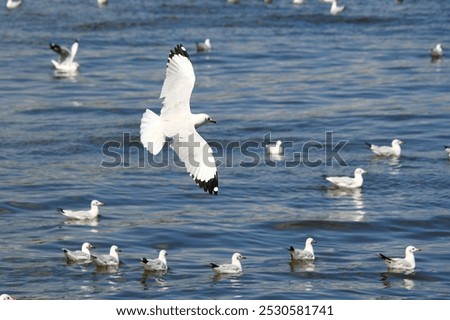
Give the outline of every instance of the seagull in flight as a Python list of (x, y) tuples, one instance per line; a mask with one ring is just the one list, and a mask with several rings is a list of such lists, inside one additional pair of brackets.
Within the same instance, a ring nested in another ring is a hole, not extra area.
[(59, 45), (55, 43), (50, 43), (50, 48), (55, 52), (59, 54), (59, 61), (51, 60), (52, 63), (57, 71), (62, 72), (66, 72), (68, 73), (77, 71), (79, 67), (79, 63), (73, 61), (77, 53), (79, 45), (79, 41), (78, 39), (73, 42), (70, 51), (68, 48)]
[(163, 105), (159, 116), (149, 109), (143, 114), (140, 127), (140, 140), (146, 150), (155, 155), (159, 153), (167, 139), (172, 139), (171, 146), (185, 166), (187, 171), (197, 185), (206, 192), (217, 195), (218, 191), (218, 174), (211, 148), (196, 129), (207, 123), (216, 123), (210, 116), (204, 113), (196, 114), (191, 113), (190, 106), (190, 99), (195, 81), (194, 69), (187, 50), (180, 44), (170, 51), (166, 67), (166, 77), (162, 87), (160, 97)]

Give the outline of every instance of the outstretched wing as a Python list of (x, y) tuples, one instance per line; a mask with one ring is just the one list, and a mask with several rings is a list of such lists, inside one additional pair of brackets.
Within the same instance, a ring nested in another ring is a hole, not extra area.
[(77, 40), (75, 40), (71, 47), (70, 57), (68, 58), (70, 58), (70, 62), (74, 62), (73, 61), (77, 53), (79, 45), (79, 41)]
[(50, 43), (50, 48), (54, 51), (60, 55), (59, 63), (64, 63), (70, 56), (71, 54), (69, 50), (66, 47), (58, 45), (59, 44), (54, 43)]
[(161, 110), (161, 118), (166, 136), (171, 137), (178, 133), (180, 121), (185, 122), (191, 116), (190, 107), (190, 99), (195, 81), (195, 76), (193, 67), (186, 49), (180, 44), (170, 51), (166, 68), (166, 77), (161, 92), (160, 98), (163, 99), (163, 107)]
[(213, 158), (212, 150), (208, 144), (197, 132), (193, 126), (189, 129), (186, 129), (175, 136), (171, 146), (185, 166), (187, 171), (199, 187), (212, 194), (218, 194), (218, 174), (214, 157)]

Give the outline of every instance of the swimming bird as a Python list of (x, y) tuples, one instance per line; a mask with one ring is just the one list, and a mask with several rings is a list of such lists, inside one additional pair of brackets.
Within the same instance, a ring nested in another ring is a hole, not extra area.
[(216, 273), (221, 274), (235, 274), (240, 273), (242, 272), (242, 268), (240, 260), (245, 259), (247, 258), (239, 253), (234, 253), (231, 260), (231, 264), (224, 264), (218, 265), (210, 262), (210, 266)]
[(94, 248), (96, 247), (87, 242), (84, 243), (83, 243), (81, 251), (80, 250), (72, 251), (65, 248), (62, 248), (63, 251), (65, 256), (69, 262), (80, 262), (87, 263), (92, 261), (91, 258), (91, 254), (89, 249)]
[(209, 38), (208, 38), (203, 42), (197, 42), (196, 45), (197, 52), (210, 51), (211, 49), (211, 42)]
[(305, 247), (303, 250), (297, 249), (291, 246), (288, 250), (290, 254), (292, 260), (314, 260), (315, 258), (314, 252), (312, 244), (317, 242), (312, 238), (307, 238), (306, 240)]
[(239, 4), (240, 2), (240, 0), (227, 0), (228, 3), (235, 4)]
[(141, 259), (141, 263), (146, 271), (166, 271), (168, 268), (166, 257), (168, 255), (166, 250), (160, 250), (158, 258), (149, 260), (145, 258), (145, 257)]
[(346, 8), (345, 5), (341, 6), (338, 6), (337, 4), (337, 0), (333, 0), (335, 1), (332, 1), (332, 4), (330, 9), (330, 13), (333, 15), (337, 15), (342, 13), (345, 9)]
[(275, 155), (280, 155), (283, 153), (282, 142), (283, 141), (279, 140), (274, 144), (267, 144), (266, 147), (266, 151), (268, 154)]
[(192, 114), (190, 108), (190, 99), (195, 81), (194, 69), (186, 49), (180, 44), (170, 51), (166, 69), (166, 77), (159, 97), (163, 99), (163, 105), (159, 116), (149, 109), (142, 115), (140, 130), (140, 141), (148, 151), (155, 155), (159, 153), (168, 137), (172, 140), (171, 147), (185, 165), (187, 171), (198, 186), (208, 193), (218, 195), (218, 174), (212, 150), (206, 141), (201, 137), (196, 128), (208, 123), (216, 123), (210, 116), (204, 113), (198, 114)]
[(448, 156), (450, 157), (450, 146), (444, 146), (444, 149)]
[(443, 55), (443, 47), (439, 42), (435, 47), (431, 48), (430, 51), (432, 59), (438, 59), (442, 57)]
[(1, 294), (0, 296), (0, 300), (15, 300), (15, 298), (10, 296), (11, 295), (5, 294)]
[(8, 0), (6, 4), (6, 8), (9, 9), (14, 9), (20, 7), (22, 5), (22, 1), (20, 0), (14, 1), (16, 0)]
[(108, 4), (108, 0), (97, 0), (99, 6), (104, 6)]
[(326, 181), (327, 180), (335, 185), (339, 187), (351, 189), (362, 187), (363, 183), (363, 179), (362, 174), (367, 173), (366, 171), (361, 168), (357, 168), (354, 172), (354, 178), (350, 177), (326, 177)]
[(415, 261), (414, 252), (422, 250), (413, 246), (408, 246), (405, 250), (405, 258), (394, 258), (388, 257), (380, 253), (379, 254), (378, 256), (386, 263), (389, 269), (408, 270), (414, 270), (415, 268)]
[(99, 206), (103, 206), (105, 204), (97, 200), (92, 200), (91, 202), (91, 206), (90, 210), (82, 211), (75, 211), (59, 208), (57, 208), (57, 211), (62, 214), (69, 218), (74, 219), (83, 220), (92, 219), (96, 218), (99, 214)]
[(91, 256), (97, 267), (113, 267), (118, 266), (120, 262), (118, 252), (122, 252), (121, 251), (116, 245), (112, 245), (110, 249), (110, 253), (97, 256), (91, 255)]
[(397, 139), (393, 139), (391, 143), (391, 146), (380, 146), (366, 142), (365, 144), (369, 146), (370, 150), (371, 150), (378, 156), (392, 156), (399, 157), (401, 154), (401, 144), (404, 144), (404, 141)]
[(304, 0), (292, 0), (292, 3), (295, 4), (303, 4), (304, 2)]
[(54, 51), (59, 54), (59, 61), (51, 60), (52, 63), (57, 71), (62, 72), (68, 72), (68, 73), (77, 71), (79, 67), (79, 63), (73, 61), (77, 53), (79, 45), (79, 41), (78, 39), (73, 42), (70, 50), (63, 46), (61, 46), (55, 43), (50, 43), (50, 48)]

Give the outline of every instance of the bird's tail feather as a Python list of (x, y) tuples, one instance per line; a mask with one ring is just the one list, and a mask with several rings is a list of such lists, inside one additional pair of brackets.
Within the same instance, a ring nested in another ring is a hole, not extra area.
[(163, 131), (160, 117), (151, 110), (147, 109), (143, 115), (141, 120), (140, 133), (140, 140), (146, 150), (155, 155), (160, 152), (164, 144), (166, 139), (165, 135)]

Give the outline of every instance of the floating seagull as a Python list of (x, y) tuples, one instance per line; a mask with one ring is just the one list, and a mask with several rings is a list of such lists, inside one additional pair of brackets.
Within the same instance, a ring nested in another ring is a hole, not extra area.
[(291, 246), (288, 250), (291, 256), (292, 261), (293, 260), (314, 260), (315, 258), (314, 252), (312, 244), (317, 242), (312, 238), (307, 238), (305, 245), (305, 247), (303, 250), (297, 249)]
[(192, 114), (190, 108), (190, 98), (195, 82), (195, 76), (193, 67), (186, 49), (180, 43), (169, 54), (166, 70), (166, 77), (159, 97), (163, 99), (163, 106), (159, 116), (150, 110), (146, 110), (141, 120), (140, 133), (141, 142), (148, 151), (155, 155), (159, 153), (168, 137), (172, 139), (171, 147), (178, 155), (180, 159), (185, 165), (187, 171), (199, 187), (212, 194), (218, 194), (218, 175), (215, 160), (212, 154), (212, 150), (208, 144), (195, 129), (207, 123), (215, 123), (208, 114)]
[(7, 294), (1, 294), (0, 296), (0, 300), (14, 300), (16, 299)]
[(197, 52), (210, 51), (211, 49), (211, 43), (209, 38), (207, 38), (203, 43), (201, 42), (197, 42), (196, 45)]
[(401, 154), (401, 149), (400, 145), (405, 143), (402, 141), (398, 139), (394, 139), (391, 143), (391, 146), (378, 146), (374, 144), (366, 143), (373, 152), (378, 156), (392, 156), (399, 157)]
[(430, 49), (432, 59), (438, 59), (442, 57), (443, 55), (443, 47), (439, 42), (436, 46)]
[(274, 144), (270, 144), (266, 145), (266, 152), (271, 155), (280, 155), (283, 153), (282, 142), (283, 141), (279, 140)]
[(330, 9), (330, 13), (333, 15), (337, 15), (341, 13), (345, 10), (345, 5), (341, 6), (338, 6), (337, 4), (337, 0), (333, 0), (335, 1), (332, 1), (332, 4)]
[(228, 3), (235, 4), (239, 4), (240, 2), (240, 0), (227, 0)]
[(362, 187), (363, 183), (363, 179), (362, 174), (367, 173), (366, 171), (361, 168), (357, 168), (354, 172), (354, 178), (348, 177), (326, 177), (326, 181), (327, 180), (332, 183), (339, 187), (351, 189)]
[(210, 262), (210, 266), (216, 273), (221, 274), (234, 274), (241, 273), (242, 271), (242, 267), (240, 261), (242, 259), (246, 259), (246, 257), (241, 255), (240, 253), (234, 253), (231, 260), (231, 264), (224, 264), (218, 265)]
[(97, 0), (99, 6), (104, 6), (108, 4), (108, 0)]
[(20, 7), (22, 5), (22, 1), (20, 0), (16, 1), (12, 0), (8, 0), (6, 4), (6, 8), (9, 9), (14, 9)]
[(414, 252), (422, 250), (413, 246), (408, 246), (405, 250), (405, 258), (394, 258), (388, 257), (380, 253), (378, 256), (384, 260), (390, 270), (391, 269), (406, 270), (406, 271), (410, 270), (414, 270), (415, 266), (415, 261)]
[(64, 253), (65, 256), (69, 262), (82, 262), (87, 263), (92, 261), (91, 258), (91, 254), (89, 249), (94, 248), (96, 247), (87, 242), (84, 243), (83, 243), (81, 251), (80, 250), (72, 251), (65, 248), (62, 249)]
[(145, 257), (141, 259), (141, 263), (146, 271), (166, 271), (168, 268), (166, 257), (168, 255), (166, 250), (161, 250), (159, 253), (159, 257), (156, 259), (147, 260)]
[(54, 43), (50, 43), (50, 48), (54, 51), (60, 55), (59, 62), (55, 61), (56, 60), (51, 60), (56, 70), (62, 72), (74, 72), (78, 70), (79, 66), (78, 62), (74, 62), (74, 59), (78, 50), (79, 44), (78, 38), (71, 46), (71, 50), (68, 50), (67, 48)]
[(447, 154), (448, 154), (448, 155), (450, 159), (450, 146), (444, 146), (444, 149)]
[(303, 4), (304, 2), (304, 0), (292, 0), (292, 3), (295, 4)]
[(112, 245), (114, 246), (111, 246), (109, 255), (106, 254), (97, 256), (91, 255), (91, 256), (97, 267), (109, 267), (109, 266), (113, 267), (118, 266), (120, 262), (118, 252), (122, 252), (121, 251), (116, 245)]
[(91, 203), (91, 208), (90, 210), (82, 211), (75, 211), (59, 208), (57, 208), (57, 211), (62, 214), (69, 218), (74, 219), (83, 220), (92, 219), (96, 218), (99, 214), (99, 206), (103, 206), (105, 204), (97, 200), (92, 200)]

